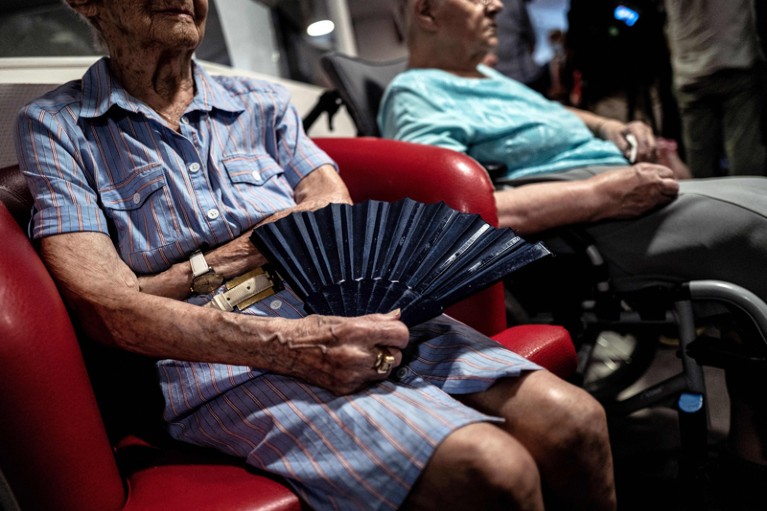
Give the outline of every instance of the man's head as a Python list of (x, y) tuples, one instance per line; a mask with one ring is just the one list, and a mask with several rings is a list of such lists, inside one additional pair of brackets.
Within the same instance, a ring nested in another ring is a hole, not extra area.
[(158, 47), (170, 50), (194, 50), (202, 41), (208, 9), (208, 0), (63, 0), (91, 25), (111, 52), (119, 48), (130, 48), (135, 51), (139, 52), (151, 47)]
[(422, 62), (418, 67), (446, 67), (440, 64), (450, 59), (462, 67), (470, 62), (479, 63), (497, 44), (497, 30), (494, 18), (502, 8), (501, 0), (400, 0), (400, 4), (407, 41), (412, 63), (414, 58)]

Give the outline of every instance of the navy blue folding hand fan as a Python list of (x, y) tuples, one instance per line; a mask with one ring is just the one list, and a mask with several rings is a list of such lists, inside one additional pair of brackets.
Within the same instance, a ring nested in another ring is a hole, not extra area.
[(303, 300), (310, 312), (326, 315), (355, 316), (401, 309), (402, 321), (409, 325), (415, 325), (439, 315), (445, 308), (496, 282), (508, 274), (550, 253), (541, 243), (527, 243), (509, 228), (499, 229), (488, 224), (478, 215), (457, 212), (443, 203), (425, 204), (407, 198), (396, 202), (368, 201), (353, 205), (332, 204), (315, 211), (297, 212), (256, 229), (250, 239)]

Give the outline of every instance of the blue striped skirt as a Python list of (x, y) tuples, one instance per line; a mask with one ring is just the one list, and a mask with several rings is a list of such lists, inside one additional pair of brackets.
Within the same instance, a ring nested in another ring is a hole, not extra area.
[[(166, 404), (165, 416), (171, 435), (178, 440), (213, 448), (244, 459), (253, 466), (286, 479), (306, 503), (315, 509), (357, 510), (362, 509), (394, 510), (399, 508), (436, 448), (452, 431), (472, 423), (502, 420), (468, 408), (450, 395), (484, 391), (500, 378), (514, 377), (539, 367), (446, 315), (410, 329), (413, 355), (387, 379), (350, 396), (340, 396), (292, 378), (239, 366), (166, 360), (157, 363)], [(284, 291), (251, 307), (244, 313), (296, 317), (302, 316), (301, 303), (290, 291)]]

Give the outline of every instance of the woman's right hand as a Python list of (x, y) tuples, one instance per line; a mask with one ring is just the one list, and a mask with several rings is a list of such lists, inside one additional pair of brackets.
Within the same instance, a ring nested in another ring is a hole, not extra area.
[[(311, 315), (298, 320), (285, 320), (290, 324), (271, 340), (282, 343), (284, 350), (276, 350), (280, 355), (273, 360), (271, 366), (264, 369), (299, 378), (307, 382), (327, 389), (339, 395), (350, 394), (371, 383), (387, 378), (393, 368), (402, 362), (401, 350), (407, 346), (409, 338), (408, 328), (400, 320), (399, 310), (385, 314), (374, 314), (349, 318), (334, 316)], [(394, 358), (385, 372), (381, 372), (375, 367), (379, 351)]]

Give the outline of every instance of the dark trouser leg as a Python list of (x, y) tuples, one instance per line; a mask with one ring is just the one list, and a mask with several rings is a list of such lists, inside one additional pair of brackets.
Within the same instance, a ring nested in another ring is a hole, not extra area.
[(734, 175), (764, 175), (767, 168), (767, 154), (762, 128), (764, 103), (759, 74), (761, 70), (754, 69), (730, 74), (722, 85), (720, 96), (722, 100), (724, 145), (729, 162), (729, 174)]
[(715, 177), (722, 174), (720, 162), (722, 145), (721, 139), (722, 135), (720, 115), (714, 99), (706, 96), (700, 89), (692, 91), (677, 91), (676, 95), (679, 107), (682, 129), (682, 137), (685, 148), (686, 162), (694, 177)]

